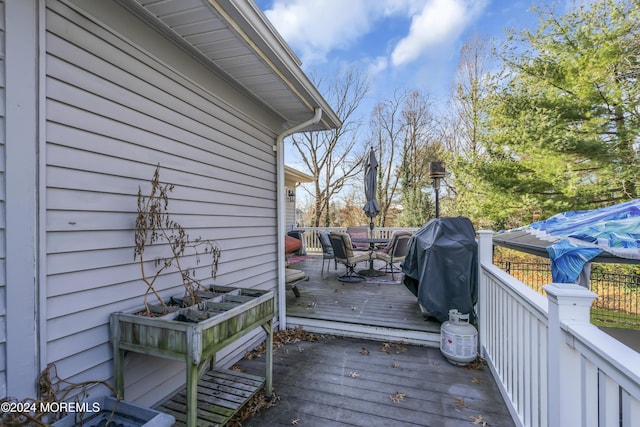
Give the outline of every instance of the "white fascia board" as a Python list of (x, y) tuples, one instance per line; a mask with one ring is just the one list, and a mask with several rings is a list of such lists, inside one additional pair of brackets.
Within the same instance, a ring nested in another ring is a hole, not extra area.
[(214, 9), (227, 13), (221, 17), (226, 19), (228, 24), (238, 32), (251, 47), (269, 63), (275, 73), (279, 74), (289, 82), (309, 107), (311, 112), (318, 106), (324, 111), (321, 121), (328, 130), (341, 126), (342, 122), (334, 111), (300, 67), (301, 62), (264, 15), (253, 2), (245, 0), (208, 0)]

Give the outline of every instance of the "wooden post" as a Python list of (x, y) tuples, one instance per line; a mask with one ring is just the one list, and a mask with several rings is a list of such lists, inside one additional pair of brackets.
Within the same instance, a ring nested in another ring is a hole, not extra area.
[(262, 327), (265, 329), (267, 335), (266, 362), (265, 385), (265, 395), (268, 401), (272, 396), (272, 376), (273, 354), (273, 320), (270, 320), (267, 324)]
[(493, 232), (489, 230), (480, 230), (477, 232), (478, 236), (478, 300), (477, 306), (478, 326), (478, 334), (479, 354), (484, 357), (484, 349), (486, 345), (487, 327), (487, 317), (483, 311), (487, 306), (487, 293), (484, 284), (482, 269), (482, 264), (492, 264), (493, 260), (493, 239), (492, 241)]
[(197, 389), (200, 376), (200, 365), (199, 363), (202, 349), (200, 345), (201, 339), (200, 329), (194, 326), (187, 334), (186, 375), (186, 415), (187, 427), (197, 427)]
[(120, 348), (120, 336), (119, 319), (117, 313), (113, 313), (110, 318), (110, 331), (112, 343), (113, 353), (114, 384), (116, 392), (116, 397), (119, 399), (124, 399), (124, 375), (123, 371), (124, 361), (124, 353)]
[(585, 408), (581, 408), (581, 392), (585, 386), (582, 382), (580, 354), (569, 345), (562, 330), (563, 324), (590, 323), (590, 307), (597, 294), (575, 284), (566, 284), (555, 283), (543, 286), (548, 296), (548, 394), (548, 426), (582, 426), (588, 421), (581, 418), (585, 412)]
[(192, 360), (188, 360), (186, 364), (187, 369), (186, 378), (187, 383), (186, 386), (186, 413), (187, 427), (197, 427), (197, 398), (198, 374), (198, 365), (194, 364)]

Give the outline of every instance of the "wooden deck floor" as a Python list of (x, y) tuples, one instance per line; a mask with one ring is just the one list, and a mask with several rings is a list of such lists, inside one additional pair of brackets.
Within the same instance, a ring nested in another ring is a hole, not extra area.
[[(321, 276), (322, 257), (317, 255), (310, 255), (298, 262), (291, 263), (290, 268), (304, 270), (310, 280), (297, 285), (301, 296), (297, 299), (292, 291), (286, 293), (288, 326), (302, 326), (305, 330), (386, 340), (394, 339), (417, 344), (439, 346), (439, 322), (425, 321), (417, 303), (417, 299), (401, 282), (401, 274), (396, 273), (394, 282), (389, 274), (384, 277), (371, 279), (361, 283), (344, 283), (337, 280), (338, 276), (343, 274), (345, 270), (343, 265), (339, 265), (336, 271), (332, 263), (328, 275), (325, 268), (325, 278)], [(382, 268), (385, 264), (377, 260), (374, 267)], [(366, 268), (365, 262), (358, 267)]]
[[(454, 366), (445, 360), (438, 349), (419, 346), (386, 343), (354, 338), (326, 337), (318, 341), (290, 343), (274, 351), (274, 391), (279, 400), (270, 408), (243, 423), (244, 426), (415, 426), (514, 426), (513, 422), (487, 367), (483, 365), (476, 369)], [(237, 364), (243, 372), (259, 375), (264, 371), (265, 357), (251, 359), (244, 359)]]
[[(312, 255), (299, 259), (290, 267), (304, 270), (310, 279), (299, 284), (300, 297), (296, 298), (292, 291), (286, 291), (288, 327), (302, 326), (306, 331), (327, 333), (321, 340), (288, 343), (274, 351), (273, 380), (274, 391), (278, 399), (272, 407), (244, 422), (244, 426), (448, 426), (514, 426), (513, 422), (488, 367), (480, 365), (473, 369), (451, 365), (439, 351), (439, 323), (424, 320), (414, 295), (398, 280), (392, 282), (387, 278), (358, 283), (341, 283), (336, 278), (345, 271), (339, 264), (337, 271), (331, 266), (327, 279), (320, 277), (321, 257)], [(263, 376), (265, 371), (265, 356), (242, 359), (237, 365), (241, 372), (253, 376)], [(205, 375), (198, 388), (218, 390), (218, 386), (208, 384), (209, 376)], [(216, 425), (208, 414), (199, 418), (199, 426)], [(199, 412), (210, 403), (210, 395), (199, 396)], [(171, 409), (181, 426), (181, 409), (174, 404)]]

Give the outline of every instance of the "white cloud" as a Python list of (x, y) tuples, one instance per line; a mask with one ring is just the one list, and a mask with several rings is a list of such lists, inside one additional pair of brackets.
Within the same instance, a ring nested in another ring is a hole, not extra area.
[(367, 0), (276, 0), (271, 9), (265, 12), (266, 16), (278, 30), (283, 37), (299, 54), (304, 62), (311, 62), (322, 61), (331, 50), (338, 48), (348, 48), (349, 44), (370, 31), (373, 20), (370, 4)]
[(371, 78), (375, 76), (383, 71), (388, 68), (388, 62), (387, 58), (383, 56), (379, 56), (374, 59), (372, 63), (369, 64), (368, 69), (368, 74)]
[(413, 16), (411, 25), (407, 36), (400, 40), (393, 51), (391, 57), (392, 64), (396, 66), (407, 64), (415, 60), (430, 49), (436, 49), (444, 45), (450, 45), (482, 11), (486, 5), (486, 1), (466, 0), (429, 0), (418, 14)]
[[(270, 10), (264, 11), (267, 17), (284, 38), (298, 54), (305, 65), (324, 62), (329, 54), (335, 50), (347, 50), (358, 41), (369, 33), (374, 26), (387, 17), (401, 16), (412, 19), (411, 25), (392, 53), (390, 62), (395, 66), (406, 64), (418, 58), (431, 48), (440, 44), (450, 44), (463, 32), (465, 28), (484, 8), (489, 0), (275, 0)], [(369, 71), (386, 69), (389, 61), (383, 62), (377, 57)]]

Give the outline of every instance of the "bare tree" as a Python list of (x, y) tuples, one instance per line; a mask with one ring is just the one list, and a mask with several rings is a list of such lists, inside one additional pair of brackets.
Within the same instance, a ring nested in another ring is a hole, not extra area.
[(421, 226), (428, 220), (431, 215), (433, 208), (428, 195), (425, 191), (430, 187), (428, 172), (430, 162), (440, 160), (443, 153), (443, 148), (440, 140), (441, 134), (440, 125), (434, 113), (428, 96), (417, 91), (413, 91), (406, 96), (402, 112), (402, 118), (404, 125), (402, 148), (403, 159), (399, 171), (402, 188), (402, 200), (403, 210), (400, 216), (402, 225), (413, 227)]
[(483, 136), (486, 129), (487, 97), (492, 90), (488, 71), (490, 58), (488, 52), (488, 45), (484, 39), (475, 36), (463, 44), (460, 53), (460, 58), (458, 63), (451, 103), (451, 112), (446, 117), (443, 140), (446, 146), (447, 162), (452, 173), (451, 178), (445, 182), (450, 199), (450, 206), (453, 212), (471, 215), (474, 199), (478, 199), (477, 186), (472, 185), (477, 175), (477, 167), (481, 164), (484, 151)]
[(484, 109), (482, 104), (487, 95), (487, 42), (483, 39), (476, 36), (474, 38), (466, 42), (461, 49), (456, 76), (455, 90), (452, 101), (453, 112), (450, 116), (447, 144), (449, 151), (474, 157), (482, 152), (481, 139), (483, 113)]
[(387, 226), (388, 214), (397, 195), (399, 187), (399, 176), (397, 172), (397, 165), (401, 159), (403, 135), (406, 129), (406, 124), (403, 119), (402, 110), (408, 96), (407, 92), (396, 91), (393, 98), (379, 103), (374, 107), (371, 115), (370, 126), (372, 133), (370, 137), (370, 143), (376, 153), (378, 162), (378, 177), (376, 195), (380, 208), (380, 212), (376, 219), (376, 225), (380, 227)]
[(322, 90), (343, 124), (339, 128), (328, 131), (309, 132), (291, 136), (290, 141), (300, 155), (310, 174), (314, 178), (313, 189), (315, 204), (313, 225), (317, 227), (322, 225), (329, 226), (331, 222), (330, 209), (331, 197), (335, 195), (361, 171), (363, 154), (362, 147), (358, 147), (358, 131), (362, 121), (356, 115), (357, 110), (369, 89), (368, 83), (357, 70), (353, 69), (339, 75), (325, 86), (322, 81), (315, 84)]

